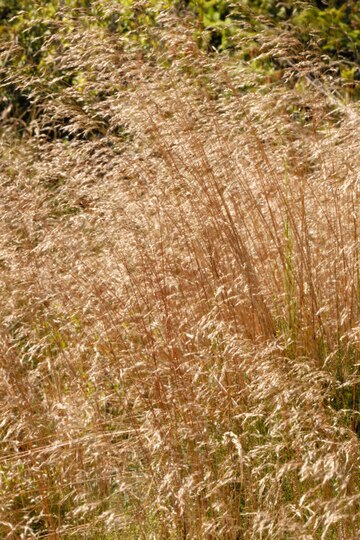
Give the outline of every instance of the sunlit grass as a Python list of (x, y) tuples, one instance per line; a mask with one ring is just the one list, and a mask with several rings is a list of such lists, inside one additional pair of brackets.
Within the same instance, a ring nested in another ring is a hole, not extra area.
[[(1, 140), (0, 259), (1, 369), (0, 534), (1, 538), (172, 539), (333, 539), (356, 540), (359, 532), (359, 357), (360, 269), (358, 235), (359, 225), (359, 127), (357, 106), (339, 103), (322, 91), (320, 79), (314, 87), (296, 68), (292, 76), (302, 78), (302, 87), (283, 83), (246, 93), (242, 87), (254, 77), (235, 58), (204, 55), (178, 20), (164, 18), (164, 48), (161, 66), (132, 47), (113, 49), (113, 38), (87, 29), (74, 29), (58, 61), (70, 73), (83, 71), (88, 87), (68, 88), (52, 96), (51, 80), (39, 87), (44, 111), (20, 141), (9, 124), (4, 126)], [(106, 118), (103, 133), (92, 127)], [(23, 73), (17, 84), (29, 84)], [(306, 108), (306, 118), (293, 113)]]

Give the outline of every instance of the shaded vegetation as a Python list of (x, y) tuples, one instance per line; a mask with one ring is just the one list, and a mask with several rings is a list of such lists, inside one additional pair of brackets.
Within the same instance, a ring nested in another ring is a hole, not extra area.
[[(309, 63), (322, 56), (328, 70), (340, 75), (350, 96), (358, 96), (360, 25), (360, 7), (357, 1), (304, 2), (289, 2), (250, 0), (233, 3), (223, 0), (158, 1), (138, 2), (117, 0), (112, 2), (81, 0), (39, 0), (32, 2), (17, 0), (2, 0), (0, 6), (1, 38), (3, 50), (0, 73), (7, 84), (2, 90), (0, 107), (4, 116), (11, 115), (27, 124), (40, 113), (32, 104), (32, 85), (30, 80), (24, 89), (15, 83), (20, 74), (40, 78), (44, 85), (51, 80), (53, 91), (77, 84), (77, 74), (64, 74), (58, 62), (54, 63), (67, 43), (67, 33), (76, 26), (83, 25), (98, 28), (136, 43), (147, 55), (162, 50), (158, 30), (161, 26), (161, 13), (167, 9), (181, 17), (192, 21), (193, 32), (200, 47), (210, 53), (216, 50), (232, 52), (236, 51), (239, 57), (249, 62), (255, 72), (261, 73), (270, 80), (276, 79), (302, 52)], [(295, 48), (289, 58), (283, 59), (270, 45), (282, 34)], [(65, 32), (59, 34), (55, 32), (60, 24)]]

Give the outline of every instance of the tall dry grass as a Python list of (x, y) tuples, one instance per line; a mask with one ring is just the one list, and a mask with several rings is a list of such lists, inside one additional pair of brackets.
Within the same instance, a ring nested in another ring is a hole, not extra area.
[[(309, 73), (309, 65), (291, 65), (284, 75), (298, 84), (275, 83), (271, 92), (260, 86), (248, 92), (256, 77), (233, 57), (203, 55), (184, 22), (163, 16), (161, 49), (149, 57), (100, 30), (75, 28), (57, 61), (65, 73), (81, 73), (81, 84), (55, 92), (52, 85), (32, 80), (32, 98), (41, 112), (27, 128), (21, 141), (4, 122), (1, 144), (1, 377), (0, 534), (1, 538), (101, 539), (330, 539), (355, 540), (359, 535), (359, 275), (359, 126), (357, 105), (347, 105), (332, 90), (329, 82)], [(25, 73), (7, 75), (20, 89), (29, 83)]]

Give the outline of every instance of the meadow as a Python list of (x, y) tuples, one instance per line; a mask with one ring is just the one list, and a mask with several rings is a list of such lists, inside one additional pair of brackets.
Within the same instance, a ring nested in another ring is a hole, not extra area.
[(100, 1), (93, 2), (98, 12), (72, 6), (49, 7), (20, 16), (14, 35), (10, 30), (0, 54), (2, 86), (0, 148), (0, 535), (2, 539), (177, 540), (354, 540), (360, 538), (360, 128), (354, 58), (343, 59), (301, 38), (290, 23), (264, 23), (265, 14), (217, 19), (207, 4), (207, 24), (176, 3)]

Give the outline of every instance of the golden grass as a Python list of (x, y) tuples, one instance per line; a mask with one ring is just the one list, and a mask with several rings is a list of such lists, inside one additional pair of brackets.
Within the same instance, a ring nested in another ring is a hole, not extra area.
[[(43, 115), (30, 126), (31, 134), (19, 141), (5, 125), (1, 142), (0, 257), (1, 369), (0, 538), (214, 539), (229, 540), (331, 539), (354, 540), (359, 537), (359, 325), (360, 301), (359, 231), (359, 125), (357, 105), (345, 105), (325, 89), (327, 82), (312, 84), (293, 68), (301, 84), (242, 93), (241, 87), (252, 76), (233, 59), (204, 56), (183, 32), (171, 23), (165, 48), (166, 69), (133, 51), (116, 49), (111, 37), (75, 33), (61, 56), (64, 70), (82, 71), (85, 82), (81, 89), (70, 88), (44, 98), (44, 88), (34, 90), (34, 99), (42, 99)], [(56, 135), (64, 125), (69, 137), (63, 140)]]

